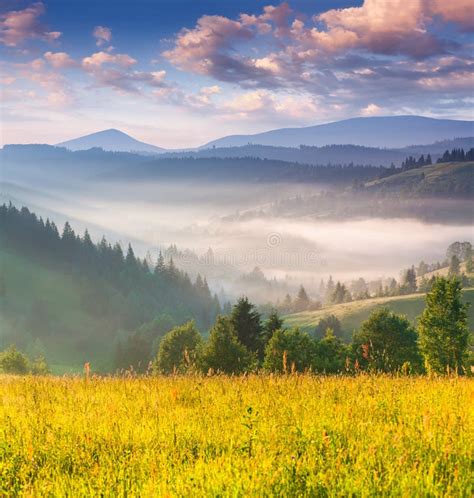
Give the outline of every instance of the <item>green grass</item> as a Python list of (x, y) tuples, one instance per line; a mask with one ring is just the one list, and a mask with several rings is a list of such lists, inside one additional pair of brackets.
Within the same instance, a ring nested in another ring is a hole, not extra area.
[[(366, 183), (366, 187), (371, 187), (389, 189), (404, 187), (420, 186), (422, 183), (422, 189), (436, 188), (454, 181), (464, 182), (465, 181), (472, 181), (472, 176), (474, 169), (474, 162), (453, 162), (451, 163), (440, 163), (404, 171), (385, 178), (373, 180)], [(421, 181), (420, 175), (424, 175)]]
[(469, 402), (474, 399), (474, 380), (466, 378), (398, 378), (381, 376), (333, 377), (315, 377), (307, 375), (275, 376), (251, 376), (246, 377), (92, 378), (45, 378), (0, 376), (0, 495), (11, 497), (101, 496), (108, 497), (261, 497), (266, 496), (305, 497), (392, 496), (471, 497), (474, 491), (472, 473), (474, 423)]
[[(313, 331), (322, 317), (333, 314), (340, 319), (344, 333), (344, 338), (350, 341), (353, 331), (358, 329), (363, 321), (367, 319), (371, 312), (378, 308), (386, 306), (391, 310), (399, 314), (406, 315), (408, 319), (414, 323), (423, 310), (425, 305), (425, 294), (413, 294), (411, 295), (390, 297), (386, 298), (375, 298), (336, 305), (326, 307), (320, 310), (304, 312), (288, 315), (284, 317), (286, 326), (297, 326), (309, 332)], [(464, 301), (470, 303), (469, 312), (469, 326), (474, 330), (474, 289), (463, 289), (463, 297)]]

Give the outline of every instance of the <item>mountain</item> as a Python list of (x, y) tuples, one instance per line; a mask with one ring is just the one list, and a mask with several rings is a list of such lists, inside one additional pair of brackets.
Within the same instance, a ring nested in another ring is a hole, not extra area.
[(326, 124), (299, 128), (285, 128), (252, 135), (235, 135), (224, 137), (208, 143), (200, 148), (221, 147), (232, 147), (253, 144), (286, 147), (299, 147), (300, 145), (317, 146), (350, 144), (371, 147), (398, 148), (416, 144), (426, 144), (442, 140), (446, 140), (462, 137), (474, 136), (474, 122), (429, 118), (417, 116), (392, 116), (383, 117), (354, 118)]
[(431, 144), (421, 145), (413, 145), (408, 147), (394, 149), (375, 147), (369, 147), (357, 145), (328, 145), (320, 147), (303, 145), (298, 147), (282, 147), (254, 144), (232, 147), (221, 147), (200, 149), (196, 151), (166, 152), (160, 155), (160, 158), (180, 158), (184, 157), (205, 158), (226, 158), (248, 157), (277, 160), (315, 165), (338, 164), (352, 164), (377, 166), (381, 165), (389, 167), (393, 162), (398, 167), (410, 154), (418, 158), (422, 155), (430, 154), (433, 160), (439, 159), (446, 150), (458, 149), (462, 148), (466, 151), (474, 147), (474, 136), (440, 141)]
[(73, 151), (90, 149), (98, 147), (108, 151), (130, 152), (151, 153), (159, 153), (164, 151), (165, 149), (139, 141), (124, 133), (119, 130), (113, 129), (101, 131), (84, 136), (57, 144), (57, 146), (65, 147)]

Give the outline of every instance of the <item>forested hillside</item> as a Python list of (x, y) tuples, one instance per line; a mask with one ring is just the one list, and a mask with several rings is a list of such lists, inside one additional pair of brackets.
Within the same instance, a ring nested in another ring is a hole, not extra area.
[(203, 330), (207, 329), (221, 310), (217, 297), (212, 296), (205, 280), (200, 277), (193, 284), (186, 274), (176, 269), (172, 260), (167, 262), (160, 258), (155, 268), (149, 268), (146, 263), (135, 256), (131, 246), (124, 252), (119, 244), (110, 245), (104, 238), (96, 245), (86, 231), (82, 237), (76, 234), (67, 222), (61, 234), (53, 222), (41, 220), (26, 208), (19, 210), (13, 206), (2, 205), (0, 209), (0, 237), (2, 241), (0, 253), (0, 312), (1, 328), (0, 341), (4, 344), (15, 343), (27, 350), (43, 353), (51, 363), (80, 364), (93, 358), (105, 368), (114, 367), (118, 351), (122, 354), (135, 330), (144, 324), (154, 321), (154, 326), (143, 339), (149, 342), (150, 349), (159, 334), (163, 334), (172, 326), (193, 318)]
[(270, 216), (327, 218), (339, 220), (357, 217), (416, 218), (427, 221), (465, 223), (472, 222), (474, 194), (474, 161), (443, 163), (413, 168), (403, 171), (396, 169), (386, 169), (383, 177), (364, 182), (356, 182), (344, 190), (336, 191), (328, 189), (313, 195), (296, 196), (278, 201), (262, 209), (247, 212), (238, 215), (247, 219), (264, 215)]

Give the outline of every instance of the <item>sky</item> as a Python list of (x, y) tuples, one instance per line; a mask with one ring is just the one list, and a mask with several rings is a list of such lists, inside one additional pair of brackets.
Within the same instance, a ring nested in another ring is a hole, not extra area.
[(256, 0), (46, 0), (42, 1), (0, 0), (0, 88), (1, 106), (0, 143), (56, 143), (107, 128), (117, 128), (145, 142), (168, 148), (194, 147), (225, 135), (253, 133), (288, 126), (306, 126), (358, 116), (412, 114), (455, 119), (472, 119), (474, 98), (473, 55), (474, 9), (472, 0), (291, 0), (281, 3)]

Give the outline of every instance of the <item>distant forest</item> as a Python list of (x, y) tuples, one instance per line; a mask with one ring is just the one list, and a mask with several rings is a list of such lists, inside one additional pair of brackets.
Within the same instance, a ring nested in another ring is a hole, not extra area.
[[(192, 283), (187, 274), (177, 269), (172, 259), (166, 262), (163, 257), (159, 258), (155, 268), (149, 268), (146, 262), (135, 256), (131, 246), (124, 252), (118, 242), (112, 246), (104, 237), (97, 245), (93, 243), (87, 231), (81, 236), (75, 233), (67, 222), (61, 233), (53, 222), (39, 218), (25, 207), (19, 210), (11, 204), (0, 206), (0, 229), (2, 265), (0, 276), (0, 302), (2, 319), (13, 325), (9, 329), (14, 336), (15, 342), (38, 340), (44, 344), (64, 340), (64, 334), (69, 344), (85, 354), (101, 354), (105, 356), (116, 353), (110, 350), (113, 344), (118, 348), (126, 348), (129, 333), (146, 323), (157, 319), (159, 328), (142, 340), (148, 340), (150, 349), (155, 338), (153, 333), (164, 332), (173, 326), (193, 317), (199, 327), (205, 330), (213, 323), (221, 308), (217, 297), (212, 295), (205, 279), (199, 277)], [(47, 275), (46, 289), (50, 291), (48, 282), (58, 282), (65, 287), (64, 294), (69, 288), (69, 283), (73, 282), (80, 298), (79, 309), (84, 319), (78, 324), (76, 319), (66, 317), (59, 302), (48, 302), (47, 296), (37, 295), (35, 301), (29, 302), (29, 287), (33, 286), (41, 267), (54, 272)], [(34, 275), (28, 275), (19, 290), (15, 285), (21, 270), (7, 265), (9, 260), (15, 262), (20, 257), (19, 267), (25, 262), (33, 263)], [(124, 344), (117, 345), (115, 339), (118, 331), (122, 331)], [(84, 330), (76, 327), (87, 327), (87, 323), (93, 323), (92, 330)], [(11, 271), (16, 271), (15, 278), (7, 278)], [(18, 323), (17, 316), (23, 316), (23, 323)], [(8, 327), (2, 333), (8, 335)], [(4, 335), (1, 340), (8, 342)]]

